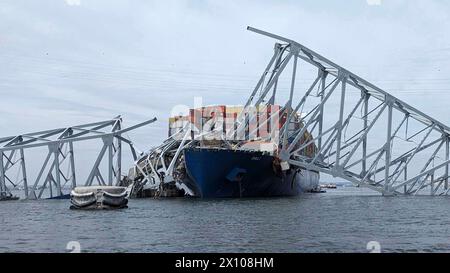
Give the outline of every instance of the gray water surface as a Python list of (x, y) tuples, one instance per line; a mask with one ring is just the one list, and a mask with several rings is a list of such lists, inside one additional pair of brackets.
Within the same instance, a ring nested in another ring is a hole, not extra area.
[(67, 242), (78, 241), (83, 252), (368, 252), (366, 244), (370, 241), (380, 242), (382, 252), (450, 252), (450, 199), (446, 197), (382, 197), (369, 191), (351, 187), (344, 187), (321, 194), (306, 194), (293, 198), (200, 200), (196, 199), (131, 199), (128, 209), (112, 211), (78, 211), (69, 209), (69, 200), (22, 201), (0, 202), (0, 252), (66, 252)]

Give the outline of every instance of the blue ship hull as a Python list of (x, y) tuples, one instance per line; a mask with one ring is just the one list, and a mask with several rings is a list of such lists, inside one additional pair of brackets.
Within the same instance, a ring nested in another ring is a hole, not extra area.
[(266, 153), (254, 151), (236, 151), (224, 149), (202, 148), (189, 148), (184, 151), (186, 170), (193, 189), (196, 195), (203, 198), (221, 198), (254, 197), (295, 196), (309, 188), (301, 185), (313, 185), (318, 184), (320, 174), (302, 169), (291, 169), (283, 172), (276, 163), (276, 159), (272, 156)]

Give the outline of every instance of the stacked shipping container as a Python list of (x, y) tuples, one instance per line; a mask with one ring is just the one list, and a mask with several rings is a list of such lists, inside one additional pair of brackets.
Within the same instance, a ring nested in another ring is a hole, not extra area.
[[(239, 136), (237, 134), (236, 122), (240, 114), (243, 110), (243, 106), (234, 106), (218, 105), (216, 106), (208, 106), (194, 109), (190, 109), (189, 116), (178, 116), (169, 118), (169, 137), (178, 132), (182, 132), (187, 124), (192, 124), (194, 128), (188, 128), (191, 132), (191, 139), (200, 133), (215, 130), (222, 133), (229, 141), (250, 141), (272, 137), (277, 137), (278, 132), (287, 119), (287, 112), (280, 112), (281, 107), (278, 105), (262, 105), (258, 107), (249, 107), (245, 113), (245, 117), (249, 123), (248, 129)], [(298, 130), (303, 126), (297, 114), (293, 122), (290, 123), (288, 129), (291, 133)], [(305, 155), (312, 155), (317, 151), (313, 142), (299, 153)], [(312, 140), (312, 136), (309, 132), (305, 132), (301, 139), (300, 144)]]

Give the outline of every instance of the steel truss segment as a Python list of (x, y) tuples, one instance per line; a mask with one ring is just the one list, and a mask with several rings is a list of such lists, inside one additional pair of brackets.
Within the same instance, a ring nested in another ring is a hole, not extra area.
[[(245, 110), (250, 106), (255, 97), (257, 93), (263, 85), (267, 75), (271, 73), (270, 79), (272, 79), (275, 74), (276, 70), (280, 67), (281, 59), (286, 47), (283, 47), (279, 44), (275, 44), (274, 50), (274, 54), (267, 66), (263, 72), (261, 77), (257, 84), (253, 90), (250, 96), (244, 105), (244, 110), (239, 115), (237, 119), (238, 127), (236, 130), (237, 131), (241, 130), (242, 125), (244, 121), (245, 114)], [(226, 137), (230, 137), (235, 132), (232, 130), (229, 131)]]
[(435, 124), (442, 128), (447, 134), (450, 134), (450, 127), (429, 116), (421, 111), (413, 107), (399, 99), (394, 97), (385, 91), (371, 83), (351, 72), (301, 44), (292, 40), (267, 32), (251, 27), (247, 27), (248, 30), (266, 36), (288, 43), (292, 47), (298, 47), (299, 57), (309, 60), (314, 65), (320, 68), (323, 67), (327, 67), (327, 72), (337, 77), (339, 72), (348, 74), (349, 78), (353, 79), (359, 84), (349, 81), (348, 83), (360, 89), (362, 87), (372, 95), (378, 95), (379, 99), (390, 97), (395, 100), (394, 108), (399, 108), (409, 113), (414, 118), (428, 125)]
[[(311, 124), (316, 117), (318, 113), (319, 113), (321, 108), (320, 107), (326, 103), (334, 91), (340, 83), (340, 80), (339, 80), (335, 82), (333, 86), (330, 90), (326, 95), (319, 105), (319, 107), (316, 107), (316, 109), (313, 115), (303, 127), (299, 134), (297, 134), (297, 135), (289, 146), (287, 150), (290, 154), (294, 148), (295, 145), (300, 139), (306, 131), (308, 126)], [(337, 127), (339, 126), (338, 124)]]
[[(122, 120), (119, 116), (109, 120), (61, 128), (47, 130), (0, 138), (0, 199), (10, 196), (12, 191), (23, 191), (22, 197), (29, 199), (51, 198), (60, 196), (69, 190), (77, 186), (74, 143), (98, 139), (103, 139), (103, 145), (95, 163), (92, 167), (85, 185), (92, 185), (95, 178), (101, 184), (121, 184), (121, 175), (122, 142), (128, 143), (134, 159), (137, 157), (132, 141), (121, 135), (128, 132), (155, 122), (156, 118), (151, 119), (127, 128), (122, 128)], [(39, 147), (48, 147), (48, 152), (35, 178), (33, 178), (34, 183), (29, 186), (30, 174), (27, 170), (26, 157), (27, 151)], [(108, 179), (105, 183), (101, 170), (100, 162), (107, 156), (107, 168), (106, 173)], [(17, 171), (17, 179), (12, 179), (9, 172)], [(14, 160), (15, 154), (19, 154), (19, 160)]]
[[(283, 51), (276, 51), (266, 71), (271, 69), (275, 65), (279, 69), (273, 69), (273, 76), (265, 86), (263, 76), (247, 102), (246, 106), (256, 99), (256, 105), (262, 103), (267, 95), (283, 72), (288, 63), (294, 60), (293, 73), (289, 75), (291, 82), (288, 99), (283, 108), (293, 112), (303, 110), (308, 99), (308, 108), (301, 119), (303, 126), (299, 131), (291, 132), (284, 127), (279, 145), (282, 150), (280, 157), (292, 165), (325, 173), (348, 180), (358, 185), (368, 187), (386, 195), (409, 194), (416, 195), (420, 194), (443, 195), (449, 194), (450, 134), (450, 127), (424, 113), (355, 74), (299, 43), (287, 38), (250, 27), (247, 30), (273, 38), (286, 44), (276, 44), (276, 48), (283, 48)], [(297, 61), (301, 61), (318, 69), (318, 74), (313, 83), (307, 90), (300, 90), (294, 84), (297, 76), (301, 81), (301, 76), (296, 73)], [(311, 103), (309, 99), (310, 94), (317, 84), (322, 89), (318, 95), (319, 100)], [(315, 154), (307, 157), (299, 153), (311, 144), (316, 146)], [(325, 113), (334, 111), (337, 123), (323, 118)], [(360, 91), (359, 98), (350, 101), (353, 88)], [(303, 92), (298, 103), (294, 103), (294, 92)], [(307, 132), (313, 136), (302, 143), (302, 136)], [(348, 130), (353, 131), (349, 139), (343, 135)], [(363, 114), (361, 118), (355, 116), (359, 108)], [(256, 98), (256, 91), (263, 87), (260, 96)], [(363, 129), (356, 129), (357, 123), (354, 119), (360, 119), (359, 126)], [(269, 102), (274, 103), (275, 90)], [(290, 111), (288, 121), (285, 126), (292, 120)], [(400, 136), (403, 128), (405, 132), (405, 137)], [(327, 122), (333, 124), (325, 127)], [(246, 124), (239, 123), (240, 128)], [(336, 98), (330, 97), (334, 93)], [(335, 108), (331, 109), (333, 103)]]

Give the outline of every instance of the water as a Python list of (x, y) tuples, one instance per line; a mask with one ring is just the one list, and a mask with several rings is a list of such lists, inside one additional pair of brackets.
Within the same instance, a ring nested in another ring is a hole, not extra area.
[(211, 200), (187, 199), (151, 199), (131, 200), (128, 209), (112, 211), (81, 211), (69, 210), (69, 200), (61, 200), (0, 202), (0, 252), (67, 252), (66, 248), (68, 241), (78, 241), (85, 252), (367, 252), (367, 242), (378, 241), (383, 252), (450, 252), (450, 199), (446, 197), (382, 197), (362, 189), (347, 187), (329, 191), (324, 194), (308, 194), (293, 198)]

